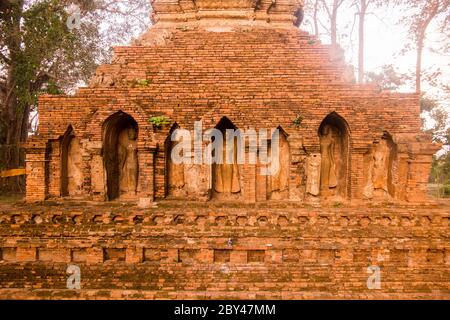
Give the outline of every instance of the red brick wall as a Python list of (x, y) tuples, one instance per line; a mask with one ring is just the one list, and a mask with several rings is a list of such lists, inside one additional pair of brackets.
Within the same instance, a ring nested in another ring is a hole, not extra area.
[[(4, 298), (100, 298), (284, 298), (450, 298), (449, 281), (450, 246), (446, 238), (450, 219), (448, 207), (429, 206), (381, 207), (354, 207), (330, 209), (310, 209), (303, 207), (272, 205), (269, 209), (246, 205), (236, 208), (228, 206), (202, 206), (175, 201), (159, 209), (139, 210), (135, 207), (126, 206), (116, 207), (71, 203), (58, 207), (58, 212), (46, 205), (8, 207), (0, 206), (0, 295)], [(67, 268), (71, 263), (81, 268), (81, 291), (66, 290)], [(381, 267), (381, 289), (371, 290), (367, 288), (367, 268), (373, 265)]]
[[(348, 124), (351, 153), (349, 194), (350, 198), (361, 198), (361, 155), (368, 151), (373, 141), (386, 132), (392, 135), (410, 159), (420, 156), (422, 160), (417, 167), (414, 181), (405, 181), (407, 193), (400, 193), (398, 198), (423, 200), (431, 157), (437, 148), (430, 145), (427, 137), (421, 139), (423, 148), (414, 147), (420, 132), (419, 99), (418, 95), (383, 92), (370, 85), (359, 85), (343, 80), (345, 66), (329, 47), (312, 40), (311, 36), (295, 28), (282, 29), (257, 27), (233, 32), (209, 32), (189, 27), (181, 30), (174, 27), (165, 43), (151, 46), (117, 47), (113, 65), (100, 66), (95, 81), (89, 88), (80, 89), (75, 96), (41, 96), (39, 137), (50, 140), (60, 139), (70, 124), (83, 142), (88, 154), (95, 154), (101, 147), (101, 128), (107, 117), (120, 110), (128, 113), (136, 120), (140, 128), (139, 145), (143, 153), (155, 153), (153, 168), (143, 170), (141, 180), (151, 184), (144, 193), (151, 193), (158, 198), (164, 197), (165, 165), (164, 145), (170, 126), (157, 130), (146, 121), (152, 116), (164, 115), (182, 128), (192, 129), (194, 120), (203, 120), (205, 129), (213, 127), (226, 115), (238, 128), (276, 128), (280, 125), (294, 143), (291, 147), (292, 156), (304, 157), (306, 152), (319, 152), (319, 144), (317, 132), (323, 119), (332, 112), (339, 114)], [(92, 196), (89, 167), (87, 162), (85, 184), (86, 194)], [(50, 173), (50, 188), (47, 196), (56, 195), (55, 183)], [(304, 119), (300, 127), (296, 127), (292, 122), (300, 114)], [(295, 165), (293, 179), (298, 181), (305, 177), (295, 176)], [(58, 154), (48, 156), (58, 162)], [(253, 200), (252, 189), (246, 191)], [(144, 85), (137, 83), (141, 80), (147, 80)], [(97, 79), (110, 79), (105, 83)], [(153, 33), (162, 32), (156, 28)]]

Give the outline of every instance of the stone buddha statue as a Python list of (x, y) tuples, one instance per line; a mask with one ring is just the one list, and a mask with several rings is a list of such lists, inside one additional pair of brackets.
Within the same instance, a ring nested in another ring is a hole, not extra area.
[(136, 195), (138, 182), (138, 167), (137, 144), (137, 133), (135, 128), (129, 128), (124, 130), (119, 137), (118, 150), (119, 162), (120, 188), (121, 194), (132, 195)]
[(333, 188), (337, 187), (338, 181), (337, 182), (336, 168), (334, 156), (334, 146), (335, 142), (332, 131), (331, 126), (325, 125), (322, 130), (322, 133), (320, 139), (321, 161), (321, 172), (320, 177), (321, 185), (321, 189), (326, 189)]

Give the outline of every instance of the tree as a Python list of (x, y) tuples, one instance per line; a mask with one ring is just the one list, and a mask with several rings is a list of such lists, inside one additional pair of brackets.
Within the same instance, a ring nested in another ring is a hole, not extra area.
[[(147, 19), (149, 9), (147, 0), (92, 1), (86, 0), (1, 0), (0, 7), (0, 145), (6, 146), (3, 166), (14, 168), (23, 165), (24, 159), (19, 146), (27, 140), (29, 126), (30, 112), (35, 109), (38, 95), (46, 90), (53, 93), (64, 92), (74, 88), (80, 81), (88, 81), (98, 64), (105, 62), (111, 57), (111, 43), (125, 41), (132, 33), (131, 24), (140, 29)], [(74, 5), (78, 6), (80, 13), (80, 28), (70, 28), (68, 21), (71, 16), (67, 9)], [(102, 31), (101, 25), (109, 26)], [(139, 21), (133, 21), (133, 17)]]
[(440, 25), (439, 28), (444, 32), (448, 29), (448, 25), (450, 21), (450, 0), (399, 0), (399, 3), (406, 4), (413, 13), (403, 18), (403, 22), (409, 25), (410, 36), (415, 46), (416, 54), (415, 83), (415, 88), (417, 93), (421, 93), (422, 89), (421, 85), (423, 72), (422, 68), (423, 62), (423, 52), (425, 45), (428, 28), (434, 22)]
[(357, 0), (356, 5), (358, 12), (359, 21), (358, 28), (359, 32), (358, 41), (358, 82), (362, 84), (364, 77), (364, 43), (365, 39), (364, 35), (365, 27), (365, 21), (367, 10), (372, 0)]
[(397, 90), (400, 86), (404, 84), (405, 80), (405, 76), (399, 73), (394, 69), (393, 65), (384, 65), (381, 69), (381, 73), (369, 72), (366, 73), (366, 79), (370, 82), (376, 83), (382, 90)]
[(322, 0), (322, 4), (328, 16), (330, 23), (330, 28), (331, 44), (334, 46), (338, 45), (337, 44), (337, 36), (338, 32), (337, 25), (337, 20), (339, 8), (340, 8), (344, 1), (345, 0), (334, 0), (330, 3), (329, 4), (326, 0)]
[(359, 24), (358, 22), (358, 82), (361, 83), (364, 81), (365, 69), (365, 26), (366, 18), (369, 13), (369, 8), (373, 6), (381, 7), (380, 6), (389, 4), (390, 0), (354, 0), (353, 5), (356, 7)]

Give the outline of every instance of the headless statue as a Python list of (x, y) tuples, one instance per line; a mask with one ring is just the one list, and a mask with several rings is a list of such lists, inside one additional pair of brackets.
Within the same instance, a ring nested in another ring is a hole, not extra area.
[(120, 191), (129, 195), (135, 195), (137, 190), (138, 174), (137, 140), (137, 131), (133, 128), (128, 128), (125, 132), (119, 139), (119, 144), (118, 148), (119, 160), (120, 184)]
[[(215, 191), (219, 193), (236, 193), (240, 192), (239, 172), (236, 159), (237, 155), (236, 144), (234, 142), (232, 146), (227, 146), (224, 139), (223, 148), (223, 156), (222, 163), (216, 165), (215, 176)], [(230, 164), (226, 163), (226, 158), (227, 148), (232, 148), (233, 154), (233, 163)]]
[(67, 171), (68, 185), (67, 187), (69, 195), (74, 195), (80, 192), (82, 187), (83, 179), (81, 168), (82, 162), (81, 148), (79, 139), (73, 136), (68, 147)]
[(388, 192), (387, 173), (387, 169), (386, 162), (388, 158), (389, 150), (385, 139), (381, 139), (380, 143), (376, 145), (375, 150), (373, 156), (373, 185), (374, 189), (380, 189)]
[[(176, 164), (175, 165), (169, 155), (169, 169), (168, 167), (169, 175), (169, 188), (172, 189), (181, 189), (185, 186), (184, 169), (184, 164)], [(179, 142), (175, 141), (171, 144), (173, 149)]]
[(307, 158), (307, 175), (306, 192), (314, 196), (318, 196), (320, 192), (320, 173), (321, 159), (321, 155), (319, 154), (313, 154)]
[(389, 154), (389, 149), (387, 143), (385, 139), (381, 139), (381, 142), (375, 142), (370, 155), (370, 160), (368, 168), (367, 184), (364, 188), (364, 196), (369, 199), (373, 198), (375, 190), (381, 190), (386, 193), (388, 193), (388, 173), (387, 162)]
[(337, 180), (335, 167), (334, 154), (333, 155), (335, 141), (332, 135), (332, 131), (330, 126), (326, 125), (323, 129), (321, 139), (320, 137), (321, 153), (321, 175), (320, 173), (321, 188), (326, 189), (331, 188), (335, 188), (337, 185)]
[[(289, 181), (289, 147), (287, 142), (285, 138), (280, 136), (278, 140), (279, 144), (278, 157), (278, 171), (274, 174), (269, 176), (271, 183), (271, 191), (278, 191), (282, 192), (288, 189)], [(272, 159), (273, 162), (277, 160)], [(270, 153), (272, 149), (271, 147)]]

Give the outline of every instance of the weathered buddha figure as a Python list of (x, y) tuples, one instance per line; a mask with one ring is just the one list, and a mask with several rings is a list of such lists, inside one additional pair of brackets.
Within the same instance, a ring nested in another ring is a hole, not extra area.
[(373, 171), (372, 175), (373, 179), (373, 186), (375, 190), (380, 189), (388, 192), (388, 176), (387, 163), (389, 152), (389, 148), (388, 148), (386, 139), (382, 139), (377, 145), (376, 143), (375, 149), (373, 155)]
[(319, 154), (313, 154), (308, 157), (307, 162), (307, 172), (306, 170), (307, 175), (306, 192), (311, 195), (315, 196), (319, 195), (320, 191), (320, 173), (321, 159), (321, 155)]
[(338, 184), (337, 180), (335, 159), (334, 158), (334, 147), (335, 141), (333, 135), (332, 129), (329, 125), (325, 125), (322, 130), (320, 139), (321, 161), (321, 168), (320, 181), (321, 189), (324, 190), (331, 188), (335, 188)]
[[(388, 173), (389, 167), (388, 163), (390, 150), (389, 149), (386, 139), (382, 139), (379, 141), (375, 141), (370, 154), (370, 160), (368, 165), (367, 178), (367, 182), (363, 193), (366, 198), (370, 199), (374, 197), (374, 192), (381, 191), (384, 195), (388, 194)], [(380, 192), (377, 193), (380, 195)]]
[(135, 195), (137, 190), (138, 174), (137, 140), (137, 131), (133, 128), (129, 128), (122, 131), (119, 137), (118, 147), (120, 184), (120, 188), (121, 194), (131, 195)]
[[(185, 186), (184, 169), (185, 164), (177, 164), (172, 161), (171, 157), (171, 153), (169, 153), (168, 157), (169, 189), (169, 193), (171, 192), (175, 192), (181, 189)], [(171, 149), (172, 149), (180, 142), (176, 141), (172, 141), (174, 142), (171, 142)], [(184, 155), (180, 154), (179, 156), (181, 157)]]
[(77, 137), (73, 137), (70, 142), (68, 147), (67, 166), (67, 191), (69, 195), (75, 195), (81, 192), (82, 185), (83, 179), (81, 168), (82, 163), (81, 148), (80, 142)]
[[(270, 182), (270, 188), (272, 192), (283, 192), (288, 190), (289, 184), (289, 146), (285, 136), (281, 133), (277, 141), (279, 145), (278, 146), (278, 159), (273, 159), (271, 160), (278, 164), (277, 169), (275, 173), (269, 176)], [(272, 147), (269, 150), (271, 158), (272, 156)]]
[[(225, 134), (224, 136), (223, 145), (222, 149), (223, 155), (221, 163), (216, 164), (215, 175), (215, 181), (214, 188), (217, 193), (238, 193), (241, 189), (240, 184), (239, 173), (239, 169), (237, 163), (237, 144), (235, 140), (230, 144), (226, 144)], [(227, 163), (227, 152), (230, 152), (232, 155), (233, 163)]]

